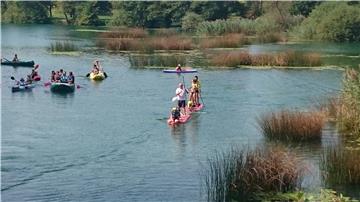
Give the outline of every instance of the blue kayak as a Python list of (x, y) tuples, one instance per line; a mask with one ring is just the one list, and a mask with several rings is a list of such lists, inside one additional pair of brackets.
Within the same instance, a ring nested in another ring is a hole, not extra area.
[(33, 90), (31, 89), (35, 87), (35, 85), (33, 84), (28, 84), (24, 85), (16, 85), (12, 87), (12, 92), (28, 91)]
[(195, 69), (185, 69), (181, 71), (178, 71), (173, 69), (169, 70), (170, 69), (166, 70), (163, 70), (163, 73), (175, 73), (179, 74), (184, 73), (195, 73), (198, 71)]

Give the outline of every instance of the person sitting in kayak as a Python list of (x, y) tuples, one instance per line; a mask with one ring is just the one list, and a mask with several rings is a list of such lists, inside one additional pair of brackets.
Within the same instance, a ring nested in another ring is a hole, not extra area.
[(186, 97), (186, 93), (188, 93), (188, 90), (183, 87), (185, 86), (181, 83), (179, 83), (179, 87), (176, 90), (176, 94), (178, 101), (178, 107), (180, 108), (180, 112), (182, 108), (183, 110), (182, 114), (186, 115), (186, 108), (185, 110), (186, 102), (185, 104)]
[(93, 67), (92, 71), (94, 74), (98, 74), (100, 70), (96, 64), (94, 64)]
[(95, 60), (94, 64), (97, 68), (98, 71), (102, 71), (102, 70), (99, 60)]
[(171, 113), (171, 117), (174, 122), (177, 120), (179, 120), (181, 115), (180, 112), (180, 111), (179, 107), (174, 107), (173, 109), (172, 107)]
[(26, 85), (25, 80), (24, 78), (21, 78), (19, 82), (16, 84), (20, 86), (25, 86)]
[(31, 75), (28, 75), (27, 77), (26, 84), (32, 84), (33, 80), (31, 77)]
[(16, 53), (12, 61), (15, 62), (19, 62), (19, 60), (17, 55)]
[(61, 72), (57, 71), (54, 76), (54, 78), (55, 82), (59, 82), (61, 77), (60, 74), (60, 73)]
[(75, 78), (73, 74), (73, 72), (69, 72), (68, 81), (68, 83), (73, 84), (75, 83)]
[(182, 65), (178, 64), (175, 70), (181, 72), (182, 71), (181, 66)]

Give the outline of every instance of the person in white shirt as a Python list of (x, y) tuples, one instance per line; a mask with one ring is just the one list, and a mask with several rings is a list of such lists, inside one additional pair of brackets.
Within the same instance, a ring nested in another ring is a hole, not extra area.
[(188, 93), (187, 89), (185, 89), (183, 84), (182, 83), (178, 83), (180, 84), (177, 86), (179, 86), (176, 90), (176, 95), (178, 99), (178, 107), (179, 107), (181, 111), (182, 109), (182, 114), (186, 115), (186, 108), (185, 110), (186, 102), (186, 93)]

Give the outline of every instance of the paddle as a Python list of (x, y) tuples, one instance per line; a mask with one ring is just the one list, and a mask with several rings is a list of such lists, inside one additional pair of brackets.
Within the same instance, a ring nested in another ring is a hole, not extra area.
[(200, 93), (199, 96), (204, 106), (205, 106), (205, 104), (201, 95)]
[(8, 62), (12, 62), (11, 61), (5, 58), (2, 59), (4, 59)]
[(86, 76), (87, 77), (89, 77), (91, 73), (87, 73)]
[(12, 76), (11, 75), (11, 80), (15, 80), (16, 79)]
[(172, 102), (177, 101), (178, 100), (178, 96), (176, 96), (172, 98)]

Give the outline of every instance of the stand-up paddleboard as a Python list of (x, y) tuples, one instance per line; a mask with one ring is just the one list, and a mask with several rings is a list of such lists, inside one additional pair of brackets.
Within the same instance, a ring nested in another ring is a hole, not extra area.
[(202, 110), (204, 106), (205, 105), (201, 104), (200, 105), (193, 107), (192, 106), (189, 110), (192, 112), (197, 112)]
[(189, 112), (188, 114), (180, 116), (181, 117), (177, 120), (174, 120), (170, 117), (167, 121), (168, 124), (170, 125), (183, 124), (187, 122), (187, 121), (191, 119), (191, 115)]
[(173, 69), (169, 69), (167, 70), (163, 70), (163, 73), (175, 73), (179, 74), (184, 73), (195, 73), (198, 71), (195, 69), (186, 69), (179, 71)]

